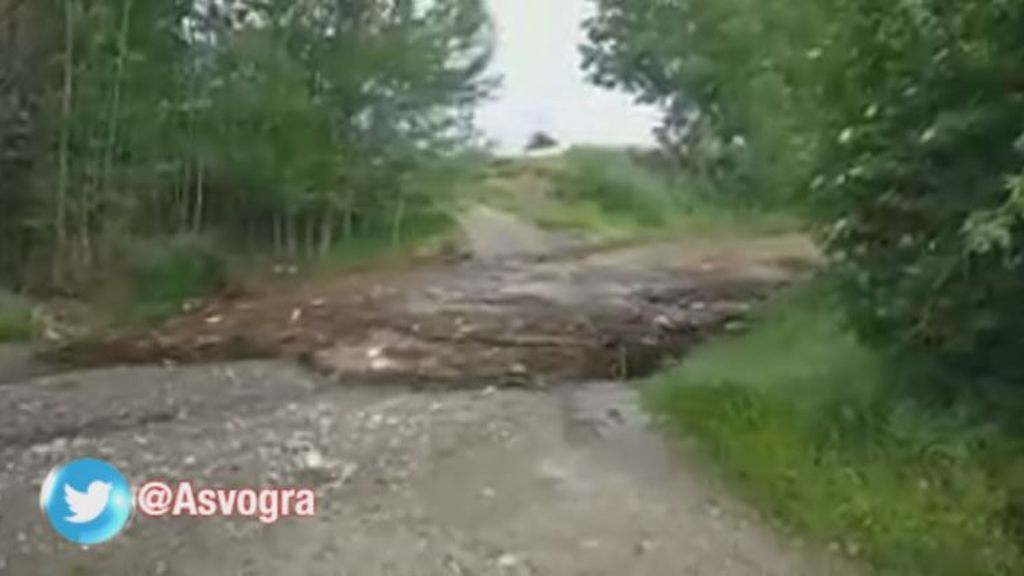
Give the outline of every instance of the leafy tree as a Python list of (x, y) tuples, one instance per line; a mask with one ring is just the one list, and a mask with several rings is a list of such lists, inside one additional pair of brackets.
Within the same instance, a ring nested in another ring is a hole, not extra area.
[[(209, 4), (180, 0), (54, 0), (45, 22), (55, 40), (34, 61), (55, 63), (54, 73), (40, 76), (33, 146), (20, 146), (18, 211), (0, 214), (0, 230), (15, 229), (49, 267), (53, 284), (74, 284), (116, 259), (133, 237), (180, 233), (212, 235), (239, 246), (298, 254), (321, 253), (360, 234), (387, 234), (398, 238), (407, 219), (431, 210), (443, 198), (419, 192), (414, 182), (438, 160), (457, 153), (474, 142), (471, 108), (494, 84), (484, 73), (492, 51), (492, 30), (481, 0), (436, 0), (425, 5), (407, 0), (234, 0)], [(19, 115), (0, 115), (2, 141), (16, 139)]]
[[(765, 199), (782, 198), (808, 205), (841, 284), (851, 320), (865, 338), (942, 378), (982, 388), (993, 382), (1024, 383), (1024, 366), (1013, 357), (1024, 345), (1024, 331), (1015, 320), (1024, 314), (1024, 281), (1021, 173), (1024, 160), (1024, 93), (1020, 80), (1024, 75), (1024, 4), (1010, 1), (964, 1), (800, 0), (783, 4), (732, 0), (717, 1), (597, 0), (598, 13), (590, 22), (585, 64), (595, 82), (627, 89), (666, 111), (662, 139), (688, 165), (724, 187), (740, 183)], [(742, 142), (741, 157), (725, 151), (731, 142)]]

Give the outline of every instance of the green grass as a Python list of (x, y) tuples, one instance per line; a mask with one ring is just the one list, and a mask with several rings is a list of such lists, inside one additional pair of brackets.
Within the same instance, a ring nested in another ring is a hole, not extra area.
[(0, 342), (22, 341), (31, 338), (33, 334), (32, 312), (29, 303), (21, 298), (10, 294), (0, 293)]
[(492, 167), (489, 181), (477, 191), (475, 199), (518, 214), (548, 229), (569, 231), (596, 240), (620, 240), (688, 234), (710, 235), (721, 234), (759, 234), (799, 230), (799, 222), (795, 215), (783, 211), (758, 208), (741, 208), (725, 198), (714, 197), (695, 181), (680, 180), (673, 183), (625, 150), (589, 147), (572, 148), (561, 156), (553, 158), (504, 160)]
[(104, 307), (111, 309), (114, 322), (130, 324), (145, 324), (157, 322), (179, 312), (187, 300), (216, 294), (226, 285), (228, 276), (228, 260), (210, 239), (190, 236), (149, 239), (129, 251), (124, 270), (119, 272), (117, 281), (112, 281), (100, 290), (101, 298), (109, 300)]
[(445, 209), (414, 214), (407, 218), (397, 239), (391, 229), (384, 225), (379, 226), (369, 232), (344, 241), (339, 241), (328, 254), (318, 257), (313, 266), (320, 271), (331, 272), (364, 266), (390, 260), (402, 260), (421, 254), (431, 254), (441, 251), (445, 243), (452, 241), (455, 235), (456, 223), (449, 210)]
[(803, 288), (777, 298), (758, 313), (754, 330), (710, 343), (676, 367), (655, 378), (648, 389), (647, 403), (673, 433), (692, 436), (752, 499), (794, 529), (862, 557), (881, 574), (905, 576), (983, 576), (1024, 574), (1024, 454), (1021, 443), (996, 429), (973, 424), (968, 411), (934, 413), (896, 393), (895, 373), (875, 354), (859, 345), (825, 301), (819, 288)]

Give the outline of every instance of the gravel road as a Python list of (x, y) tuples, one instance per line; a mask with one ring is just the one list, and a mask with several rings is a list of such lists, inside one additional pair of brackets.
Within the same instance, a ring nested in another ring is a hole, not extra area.
[[(79, 362), (79, 369), (42, 376), (31, 359), (15, 348), (0, 353), (0, 575), (21, 576), (821, 576), (850, 573), (840, 561), (783, 537), (721, 489), (687, 449), (669, 448), (638, 407), (637, 392), (627, 384), (605, 380), (648, 373), (710, 333), (735, 326), (750, 302), (785, 282), (815, 255), (804, 238), (672, 243), (558, 257), (546, 249), (542, 234), (493, 211), (477, 211), (466, 226), (476, 260), (381, 276), (370, 274), (204, 305), (147, 334), (109, 334), (69, 345), (56, 357)], [(51, 530), (39, 509), (39, 487), (52, 466), (89, 456), (110, 460), (138, 487), (144, 480), (193, 481), (197, 487), (312, 487), (317, 493), (317, 515), (265, 524), (250, 518), (153, 518), (136, 514), (116, 540), (88, 549), (69, 544)], [(303, 362), (269, 359), (239, 361), (239, 356), (292, 357)], [(137, 365), (80, 369), (114, 362)]]
[[(492, 389), (419, 392), (324, 379), (288, 363), (258, 361), (208, 366), (123, 368), (64, 374), (0, 387), (0, 573), (20, 576), (267, 575), (443, 576), (468, 575), (818, 576), (841, 573), (833, 561), (781, 538), (716, 486), (689, 459), (673, 456), (645, 420), (632, 389), (619, 383), (589, 383), (540, 391)], [(316, 518), (286, 518), (268, 526), (251, 519), (135, 518), (115, 541), (87, 550), (64, 542), (49, 528), (39, 511), (38, 490), (47, 471), (56, 464), (82, 456), (101, 456), (116, 464), (134, 484), (152, 478), (193, 481), (199, 486), (277, 485), (315, 487), (319, 498)]]

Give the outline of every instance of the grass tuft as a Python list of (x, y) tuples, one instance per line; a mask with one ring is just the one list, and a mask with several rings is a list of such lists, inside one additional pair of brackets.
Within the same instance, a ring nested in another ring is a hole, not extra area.
[(130, 321), (154, 322), (179, 312), (186, 300), (213, 295), (223, 289), (227, 282), (228, 274), (228, 261), (208, 239), (190, 236), (183, 236), (148, 241), (129, 252), (127, 271), (129, 295), (129, 305), (121, 309), (121, 315)]
[(0, 342), (7, 342), (27, 340), (33, 336), (33, 322), (31, 305), (23, 299), (14, 295), (0, 292)]
[(816, 289), (804, 288), (781, 296), (763, 308), (752, 331), (712, 342), (676, 367), (655, 378), (646, 395), (649, 406), (675, 433), (691, 435), (752, 498), (792, 527), (868, 561), (882, 574), (906, 576), (983, 576), (1024, 574), (1024, 461), (1021, 443), (999, 429), (974, 423), (969, 411), (936, 413), (898, 395), (894, 374), (876, 354), (858, 344)]
[(696, 180), (679, 177), (674, 182), (629, 150), (593, 147), (576, 147), (559, 156), (550, 158), (504, 160), (491, 168), (488, 180), (478, 190), (479, 200), (516, 213), (548, 229), (569, 231), (597, 240), (621, 240), (689, 234), (712, 235), (722, 233), (731, 235), (789, 232), (800, 228), (798, 218), (792, 213), (756, 206), (743, 207), (726, 198), (715, 196)]

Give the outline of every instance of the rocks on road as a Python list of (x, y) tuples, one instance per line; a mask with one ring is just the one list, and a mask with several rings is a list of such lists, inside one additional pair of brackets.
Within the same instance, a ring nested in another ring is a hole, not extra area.
[[(545, 391), (483, 389), (455, 391), (413, 392), (325, 380), (286, 363), (252, 362), (212, 366), (102, 370), (52, 377), (0, 389), (0, 405), (6, 417), (16, 404), (44, 423), (52, 411), (70, 411), (89, 424), (81, 434), (56, 435), (23, 419), (0, 451), (0, 573), (20, 576), (279, 575), (555, 575), (820, 575), (840, 572), (826, 557), (816, 557), (780, 539), (680, 461), (671, 458), (658, 437), (649, 431), (632, 389), (617, 383), (594, 383)], [(269, 526), (247, 519), (134, 518), (121, 536), (107, 544), (85, 550), (62, 541), (46, 524), (38, 508), (38, 488), (50, 466), (87, 454), (111, 460), (137, 485), (145, 479), (192, 480), (199, 486), (277, 485), (315, 487), (319, 507), (315, 519), (283, 519)], [(150, 404), (173, 406), (167, 417), (151, 420), (128, 417), (119, 407), (145, 411)]]
[[(672, 458), (658, 435), (650, 431), (633, 389), (617, 381), (651, 372), (707, 335), (723, 329), (737, 330), (750, 303), (812, 266), (815, 254), (804, 238), (674, 243), (574, 254), (550, 252), (550, 240), (505, 228), (492, 247), (514, 236), (516, 252), (457, 263), (428, 263), (398, 270), (373, 270), (202, 304), (150, 332), (94, 334), (66, 343), (47, 356), (70, 367), (125, 365), (34, 377), (22, 371), (0, 386), (0, 575), (375, 576), (541, 575), (562, 576), (722, 576), (846, 574), (835, 561), (786, 542), (705, 480), (690, 460)], [(249, 519), (134, 518), (121, 537), (87, 550), (60, 540), (38, 511), (39, 485), (53, 465), (86, 455), (107, 458), (138, 484), (145, 479), (190, 480), (198, 486), (312, 486), (319, 494), (315, 519), (283, 519), (269, 526)], [(483, 214), (483, 232), (505, 224)], [(274, 356), (301, 360), (247, 360)]]

